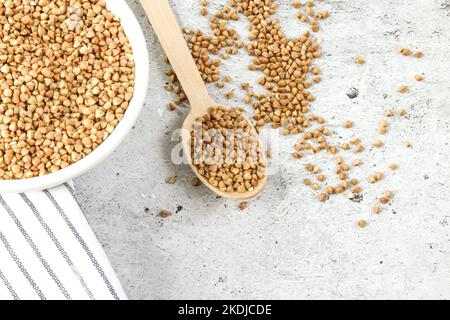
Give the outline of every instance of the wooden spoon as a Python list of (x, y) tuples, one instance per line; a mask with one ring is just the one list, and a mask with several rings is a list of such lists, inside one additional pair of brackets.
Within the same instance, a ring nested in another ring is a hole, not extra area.
[[(187, 158), (191, 159), (191, 132), (193, 128), (194, 121), (198, 118), (208, 113), (208, 108), (221, 105), (212, 100), (208, 93), (203, 81), (184, 38), (168, 0), (139, 0), (164, 50), (191, 105), (191, 109), (182, 126), (182, 140), (184, 152)], [(219, 195), (225, 198), (239, 200), (248, 200), (253, 198), (260, 194), (267, 182), (267, 176), (259, 182), (258, 186), (252, 190), (245, 193), (233, 192), (223, 192), (209, 183), (207, 179), (202, 176), (194, 165), (189, 161), (192, 169), (200, 180), (210, 189)], [(251, 126), (253, 126), (250, 121), (246, 119)]]

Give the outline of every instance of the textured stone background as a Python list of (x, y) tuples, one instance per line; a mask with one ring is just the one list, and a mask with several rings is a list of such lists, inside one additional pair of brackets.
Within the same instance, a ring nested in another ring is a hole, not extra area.
[[(353, 132), (360, 136), (367, 146), (375, 139), (377, 125), (386, 108), (404, 106), (409, 110), (409, 117), (394, 121), (384, 149), (365, 153), (366, 166), (360, 173), (363, 178), (375, 170), (386, 171), (387, 163), (398, 162), (401, 169), (376, 186), (365, 186), (364, 202), (355, 203), (343, 197), (335, 198), (324, 204), (318, 203), (314, 194), (303, 186), (305, 160), (294, 160), (289, 156), (296, 138), (282, 138), (280, 146), (280, 166), (263, 195), (243, 212), (238, 210), (235, 203), (216, 198), (204, 187), (192, 189), (190, 183), (193, 176), (188, 167), (172, 165), (169, 154), (176, 142), (171, 142), (171, 134), (182, 122), (183, 112), (168, 113), (165, 107), (171, 95), (163, 90), (165, 66), (161, 62), (162, 51), (136, 0), (128, 0), (142, 24), (147, 39), (151, 62), (151, 82), (144, 111), (129, 137), (113, 155), (99, 167), (75, 181), (80, 201), (89, 221), (110, 258), (130, 298), (140, 299), (261, 298), (450, 298), (450, 211), (449, 207), (450, 175), (450, 62), (448, 55), (450, 44), (450, 1), (434, 0), (324, 1), (332, 16), (321, 25), (324, 57), (317, 61), (323, 72), (323, 82), (314, 88), (317, 99), (313, 106), (314, 112), (325, 116), (331, 128), (341, 134), (349, 134), (340, 129), (343, 120), (352, 119), (357, 124)], [(206, 28), (207, 20), (199, 14), (199, 0), (173, 0), (174, 9), (185, 26)], [(291, 36), (299, 35), (305, 27), (296, 20), (289, 0), (280, 1), (279, 18), (286, 33)], [(254, 81), (258, 75), (245, 72), (249, 59), (244, 54), (227, 62), (223, 70), (239, 81)], [(396, 191), (395, 201), (379, 216), (371, 215), (370, 208), (377, 196), (387, 189)], [(401, 46), (420, 49), (426, 54), (423, 59), (405, 58), (395, 52)], [(351, 101), (345, 94), (352, 85), (360, 90), (360, 97)], [(395, 91), (402, 83), (411, 86), (412, 92), (402, 96)], [(174, 216), (163, 220), (157, 216), (161, 209), (172, 209)], [(164, 180), (171, 175), (179, 176), (176, 186), (167, 185)], [(209, 91), (225, 104), (223, 93), (211, 86)], [(365, 56), (368, 62), (361, 67), (352, 60), (359, 55)], [(246, 35), (246, 19), (236, 24), (242, 36)], [(363, 230), (355, 226), (361, 218), (368, 220), (369, 226)], [(424, 73), (425, 81), (417, 84), (413, 78), (416, 73)], [(213, 8), (223, 5), (226, 0), (211, 0)], [(407, 139), (413, 143), (413, 149), (407, 149), (402, 145)], [(317, 157), (316, 162), (323, 166), (329, 161)], [(243, 96), (239, 93), (234, 103), (239, 104)]]

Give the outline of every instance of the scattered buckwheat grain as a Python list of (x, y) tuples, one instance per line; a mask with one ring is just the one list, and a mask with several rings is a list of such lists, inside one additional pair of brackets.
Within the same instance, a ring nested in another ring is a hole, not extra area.
[(344, 124), (344, 128), (345, 128), (349, 129), (353, 127), (353, 122), (351, 121), (345, 121)]
[(359, 57), (355, 58), (355, 63), (361, 65), (361, 64), (365, 64), (366, 61), (364, 57)]
[(406, 48), (402, 48), (401, 50), (400, 48), (400, 53), (405, 56), (409, 56), (413, 53), (412, 52), (410, 49)]
[(405, 93), (409, 92), (409, 90), (408, 86), (402, 86), (399, 88), (399, 92), (401, 93)]
[(248, 204), (247, 202), (240, 202), (238, 206), (241, 211), (245, 210), (247, 208)]
[(171, 216), (171, 212), (167, 210), (162, 210), (159, 214), (161, 218), (169, 218), (167, 217)]
[(175, 176), (171, 176), (173, 177), (170, 177), (167, 179), (167, 183), (170, 184), (176, 184), (177, 180), (177, 177)]
[(193, 187), (197, 187), (201, 185), (201, 183), (200, 179), (196, 177), (197, 178), (193, 178), (191, 182), (191, 184)]
[(389, 165), (390, 170), (394, 171), (398, 170), (399, 166), (397, 164), (393, 163)]

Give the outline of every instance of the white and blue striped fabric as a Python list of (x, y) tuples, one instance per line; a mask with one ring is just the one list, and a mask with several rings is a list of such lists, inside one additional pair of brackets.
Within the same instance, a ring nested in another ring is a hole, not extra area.
[(68, 183), (57, 188), (40, 192), (32, 192), (21, 194), (0, 194), (0, 299), (31, 300), (39, 299), (44, 300), (117, 300), (127, 298), (102, 248), (88, 224), (75, 199), (73, 187)]

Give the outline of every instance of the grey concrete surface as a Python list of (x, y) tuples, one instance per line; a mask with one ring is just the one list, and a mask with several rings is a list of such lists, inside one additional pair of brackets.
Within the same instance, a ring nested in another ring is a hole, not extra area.
[[(171, 134), (182, 122), (183, 112), (168, 113), (164, 107), (170, 100), (170, 94), (162, 90), (165, 66), (161, 62), (162, 51), (136, 0), (128, 0), (141, 22), (147, 39), (151, 62), (151, 82), (145, 107), (139, 120), (127, 139), (113, 155), (100, 166), (75, 181), (80, 203), (91, 225), (105, 249), (129, 297), (133, 299), (205, 299), (209, 298), (296, 299), (304, 298), (357, 299), (405, 298), (409, 299), (450, 298), (450, 199), (450, 60), (447, 55), (450, 45), (450, 2), (446, 0), (409, 0), (349, 1), (329, 0), (320, 5), (330, 11), (331, 17), (322, 24), (323, 57), (317, 62), (323, 72), (323, 82), (313, 89), (317, 99), (312, 106), (314, 113), (325, 116), (331, 128), (344, 138), (348, 132), (341, 129), (342, 122), (348, 118), (356, 122), (352, 133), (359, 135), (367, 147), (375, 139), (377, 125), (386, 108), (407, 107), (409, 116), (393, 121), (383, 149), (366, 152), (363, 159), (366, 164), (359, 174), (365, 180), (370, 173), (377, 170), (387, 172), (387, 163), (397, 162), (401, 169), (375, 186), (364, 183), (364, 200), (358, 204), (344, 197), (334, 198), (324, 204), (318, 203), (316, 195), (301, 184), (306, 174), (303, 166), (308, 160), (294, 160), (290, 156), (296, 137), (280, 139), (279, 170), (271, 179), (266, 191), (242, 213), (235, 203), (216, 198), (205, 187), (193, 188), (189, 184), (193, 176), (188, 167), (171, 164), (170, 152), (177, 142), (171, 141)], [(199, 14), (199, 0), (173, 0), (174, 9), (184, 25), (206, 27), (208, 21)], [(280, 1), (279, 17), (285, 31), (292, 37), (306, 28), (296, 20), (289, 0)], [(257, 75), (246, 72), (247, 57), (243, 55), (227, 61), (223, 70), (235, 77), (234, 85), (245, 79), (255, 81)], [(384, 190), (394, 190), (396, 195), (391, 205), (377, 217), (369, 210)], [(395, 52), (402, 45), (425, 52), (424, 59), (404, 58)], [(351, 101), (345, 94), (352, 85), (360, 90), (359, 98)], [(396, 90), (401, 84), (410, 85), (411, 93), (400, 96)], [(175, 214), (163, 220), (157, 215), (161, 209), (169, 209)], [(359, 55), (366, 57), (367, 64), (358, 67), (352, 60)], [(225, 104), (222, 92), (211, 86), (209, 91)], [(164, 180), (173, 174), (178, 177), (177, 185), (167, 185)], [(362, 231), (355, 225), (360, 218), (370, 222)], [(423, 73), (426, 80), (419, 84), (413, 79), (416, 73)], [(245, 37), (246, 20), (235, 24)], [(222, 6), (226, 0), (211, 0), (212, 7)], [(325, 158), (316, 158), (322, 167), (330, 162)], [(408, 139), (414, 145), (411, 150), (402, 145)], [(233, 103), (240, 104), (243, 95), (238, 95)]]

